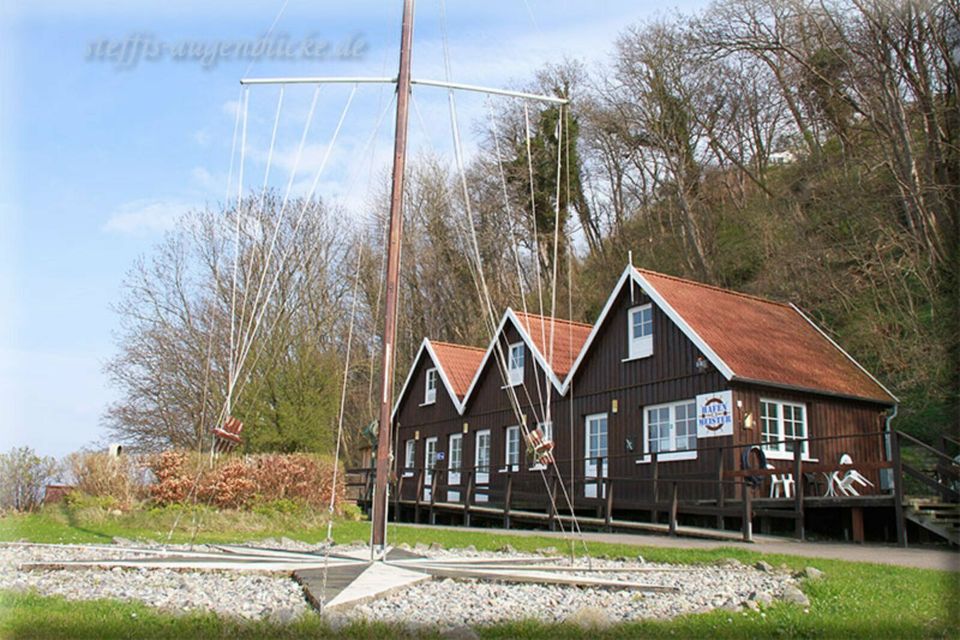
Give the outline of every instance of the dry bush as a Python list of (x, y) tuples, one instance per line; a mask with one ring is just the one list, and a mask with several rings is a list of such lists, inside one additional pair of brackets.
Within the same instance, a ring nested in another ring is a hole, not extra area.
[[(328, 506), (331, 496), (334, 466), (331, 459), (308, 454), (268, 454), (238, 457), (228, 456), (217, 459), (211, 468), (208, 459), (183, 451), (168, 451), (153, 457), (150, 464), (157, 481), (148, 488), (153, 501), (160, 505), (195, 501), (223, 508), (245, 509), (257, 504), (279, 501), (287, 501), (317, 508)], [(336, 507), (342, 503), (345, 492), (344, 475), (341, 471), (338, 475), (336, 491)]]
[(142, 481), (141, 468), (135, 459), (129, 456), (113, 456), (103, 452), (77, 452), (68, 456), (65, 462), (72, 479), (72, 483), (78, 491), (91, 496), (112, 498), (117, 507), (129, 508), (143, 496), (145, 487)]
[(0, 454), (0, 509), (11, 508), (20, 511), (31, 511), (39, 507), (42, 502), (46, 485), (59, 474), (59, 467), (55, 458), (38, 456), (29, 446), (20, 448), (12, 448), (9, 452)]

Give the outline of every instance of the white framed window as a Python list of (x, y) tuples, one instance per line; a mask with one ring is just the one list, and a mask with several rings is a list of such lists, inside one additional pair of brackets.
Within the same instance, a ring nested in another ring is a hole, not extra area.
[(508, 384), (512, 386), (523, 384), (524, 370), (525, 349), (523, 342), (514, 343), (509, 346), (508, 361)]
[[(553, 424), (551, 420), (546, 422), (542, 422), (538, 424), (538, 428), (541, 430), (543, 442), (553, 442)], [(541, 470), (546, 469), (546, 465), (541, 464), (535, 459), (529, 470)]]
[(501, 471), (518, 471), (520, 460), (520, 430), (519, 426), (510, 426), (505, 429), (505, 458), (504, 460), (505, 466)]
[(412, 439), (405, 441), (404, 469), (403, 474), (404, 477), (412, 477), (414, 474), (413, 470), (415, 466), (416, 441)]
[[(449, 436), (448, 468), (451, 478), (449, 481), (452, 484), (458, 484), (460, 473), (462, 466), (462, 434), (453, 434)], [(453, 481), (453, 474), (456, 474), (456, 482)]]
[(430, 437), (425, 440), (425, 462), (423, 500), (430, 500), (432, 496), (432, 487), (434, 472), (437, 460), (437, 437)]
[(436, 396), (438, 373), (436, 368), (431, 368), (426, 371), (425, 376), (425, 390), (424, 405), (433, 404), (436, 400)]
[(475, 457), (474, 461), (476, 472), (476, 484), (481, 485), (485, 485), (489, 483), (489, 479), (491, 456), (491, 442), (489, 429), (475, 432)]
[(646, 407), (644, 411), (644, 448), (645, 456), (637, 462), (649, 462), (651, 453), (657, 453), (660, 461), (697, 459), (697, 427), (696, 400), (692, 399)]
[(763, 445), (764, 451), (768, 458), (780, 459), (793, 458), (793, 444), (790, 440), (802, 440), (802, 447), (801, 456), (809, 459), (809, 450), (806, 406), (802, 404), (776, 400), (761, 399), (760, 406), (761, 441), (768, 444)]
[(629, 348), (628, 359), (636, 359), (650, 356), (653, 352), (653, 317), (652, 304), (647, 304), (632, 308), (628, 312), (628, 340)]
[(590, 482), (586, 479), (597, 478), (607, 478), (609, 465), (608, 454), (608, 417), (606, 413), (589, 415), (585, 417), (585, 424), (584, 495), (588, 498), (605, 497), (605, 484), (601, 482)]

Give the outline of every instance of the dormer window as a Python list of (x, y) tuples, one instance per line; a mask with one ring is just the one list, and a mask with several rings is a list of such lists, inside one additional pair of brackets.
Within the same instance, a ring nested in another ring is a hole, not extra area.
[(648, 304), (632, 308), (628, 311), (628, 338), (629, 350), (628, 359), (634, 359), (647, 357), (653, 354), (653, 322), (652, 305)]
[(521, 342), (510, 344), (509, 349), (508, 366), (509, 384), (512, 386), (522, 384), (524, 375), (524, 353), (525, 355), (524, 344)]
[(437, 368), (431, 368), (426, 371), (424, 404), (433, 404), (436, 400), (437, 378)]

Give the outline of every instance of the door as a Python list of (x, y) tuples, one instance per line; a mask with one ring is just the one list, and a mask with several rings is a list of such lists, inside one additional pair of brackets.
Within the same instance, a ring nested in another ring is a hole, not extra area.
[[(454, 434), (449, 436), (448, 449), (448, 485), (452, 487), (460, 484), (461, 480), (462, 454), (462, 434)], [(448, 501), (459, 501), (460, 495), (459, 491), (453, 490), (448, 490), (447, 496)]]
[(590, 498), (605, 497), (605, 484), (601, 482), (589, 482), (595, 478), (606, 478), (608, 474), (608, 423), (607, 414), (596, 414), (585, 417), (585, 436), (584, 485), (585, 497)]
[[(490, 430), (476, 431), (475, 438), (475, 455), (476, 485), (481, 485), (485, 486), (489, 484), (490, 475), (491, 447)], [(477, 491), (476, 502), (484, 502), (488, 501), (488, 494)]]
[(431, 492), (434, 470), (436, 466), (437, 450), (437, 437), (433, 437), (425, 439), (424, 483), (423, 500), (431, 500)]

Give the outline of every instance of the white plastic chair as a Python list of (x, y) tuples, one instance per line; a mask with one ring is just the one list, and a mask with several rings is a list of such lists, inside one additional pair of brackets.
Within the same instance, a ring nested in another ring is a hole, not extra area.
[[(833, 478), (838, 490), (845, 495), (859, 496), (860, 494), (854, 485), (858, 484), (864, 487), (869, 486), (874, 486), (874, 484), (855, 469), (848, 469), (841, 479)], [(852, 458), (847, 454), (843, 454), (840, 459), (839, 464), (844, 465), (848, 465), (853, 464)], [(834, 472), (833, 476), (837, 476), (837, 472)]]
[[(794, 494), (795, 482), (792, 474), (787, 473), (783, 474), (771, 474), (770, 498), (780, 497), (781, 491), (784, 498), (791, 498)], [(766, 467), (769, 471), (775, 469), (773, 465), (768, 464)]]

